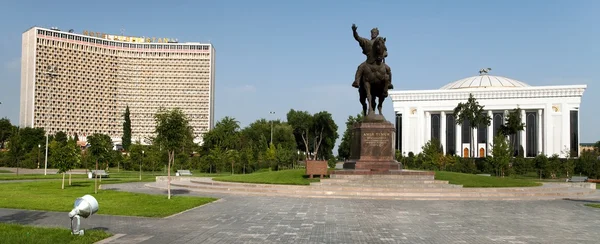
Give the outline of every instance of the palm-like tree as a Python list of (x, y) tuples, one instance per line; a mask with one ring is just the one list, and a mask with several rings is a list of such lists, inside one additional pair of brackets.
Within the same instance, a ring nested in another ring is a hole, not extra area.
[(482, 125), (489, 126), (491, 122), (491, 117), (484, 113), (484, 106), (479, 105), (478, 101), (474, 98), (473, 94), (469, 94), (468, 102), (464, 103), (459, 103), (456, 108), (455, 106), (454, 113), (456, 116), (456, 123), (461, 125), (466, 121), (468, 121), (471, 130), (470, 147), (470, 156), (474, 158), (474, 129)]

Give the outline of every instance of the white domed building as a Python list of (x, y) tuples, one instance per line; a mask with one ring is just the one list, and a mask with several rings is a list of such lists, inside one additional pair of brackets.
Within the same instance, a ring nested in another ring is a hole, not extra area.
[[(518, 80), (487, 74), (488, 69), (482, 69), (479, 75), (458, 80), (435, 90), (390, 91), (389, 95), (392, 100), (395, 113), (396, 132), (395, 148), (407, 156), (410, 151), (416, 154), (421, 152), (422, 146), (432, 138), (436, 138), (441, 142), (444, 153), (466, 157), (470, 156), (471, 133), (473, 133), (476, 144), (474, 155), (481, 158), (491, 154), (491, 146), (493, 138), (509, 111), (520, 107), (522, 121), (527, 127), (517, 135), (518, 146), (522, 146), (526, 157), (534, 157), (542, 153), (550, 156), (554, 154), (564, 157), (570, 152), (577, 154), (579, 150), (579, 109), (582, 97), (587, 85), (546, 86), (531, 86)], [(456, 125), (453, 110), (459, 103), (468, 101), (469, 93), (473, 95), (492, 119), (490, 126), (481, 126), (472, 132), (466, 124)]]

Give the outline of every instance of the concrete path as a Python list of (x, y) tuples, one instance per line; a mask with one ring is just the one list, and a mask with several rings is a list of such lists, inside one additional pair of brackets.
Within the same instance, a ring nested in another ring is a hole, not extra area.
[[(83, 228), (104, 229), (117, 235), (104, 243), (562, 243), (597, 243), (600, 238), (600, 210), (582, 205), (589, 202), (600, 203), (600, 191), (581, 199), (542, 201), (405, 201), (383, 200), (331, 199), (250, 196), (243, 196), (213, 193), (198, 193), (183, 188), (173, 187), (175, 195), (196, 195), (222, 197), (219, 201), (187, 211), (181, 214), (162, 219), (95, 215), (82, 221)], [(69, 227), (69, 219), (65, 213), (0, 209), (0, 222), (17, 222), (22, 224)], [(113, 189), (154, 194), (164, 194), (164, 190), (145, 188), (143, 183), (105, 185)]]

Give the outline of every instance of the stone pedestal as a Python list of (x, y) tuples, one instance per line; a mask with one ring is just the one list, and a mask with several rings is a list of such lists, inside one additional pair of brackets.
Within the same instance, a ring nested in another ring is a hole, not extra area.
[(401, 165), (395, 161), (394, 139), (395, 135), (395, 129), (393, 124), (384, 120), (367, 120), (355, 124), (352, 130), (351, 153), (349, 160), (344, 163), (344, 172), (334, 172), (337, 173), (368, 174), (379, 173), (386, 174), (401, 170)]

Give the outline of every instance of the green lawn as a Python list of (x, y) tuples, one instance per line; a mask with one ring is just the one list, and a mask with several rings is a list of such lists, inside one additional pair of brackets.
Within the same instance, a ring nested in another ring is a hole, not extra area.
[[(39, 179), (62, 179), (62, 174), (50, 174), (46, 175), (40, 174), (21, 174), (19, 175), (13, 174), (9, 175), (0, 175), (0, 180), (18, 180)], [(78, 179), (87, 178), (87, 175), (79, 174), (73, 174), (71, 175), (72, 179)], [(68, 180), (69, 175), (67, 173), (65, 176), (65, 180)]]
[[(89, 193), (99, 201), (99, 210), (97, 214), (153, 217), (164, 217), (214, 201), (214, 198), (189, 197), (181, 196), (174, 196), (169, 200), (165, 194), (157, 195), (124, 192), (109, 190), (99, 190), (98, 194), (94, 194), (94, 180), (74, 180), (73, 185), (69, 187), (66, 182), (65, 190), (61, 189), (61, 181), (52, 181), (9, 183), (0, 184), (0, 208), (7, 208), (55, 211), (69, 212), (72, 208), (75, 199)], [(101, 184), (118, 183), (133, 181), (138, 179), (104, 179)], [(127, 206), (133, 206), (128, 209)]]
[(543, 184), (536, 182), (532, 180), (509, 178), (511, 177), (502, 178), (491, 176), (481, 176), (470, 174), (458, 173), (442, 171), (435, 171), (435, 180), (447, 180), (451, 184), (463, 185), (463, 187), (524, 187), (539, 186)]
[(0, 173), (14, 173), (12, 171), (6, 170), (0, 170)]
[(587, 206), (595, 208), (600, 208), (600, 204), (585, 204), (585, 206)]
[(318, 179), (309, 179), (304, 175), (306, 170), (302, 169), (295, 169), (291, 170), (271, 171), (254, 173), (250, 174), (235, 175), (216, 177), (212, 180), (220, 181), (235, 182), (250, 183), (273, 184), (298, 185), (308, 185), (312, 182), (318, 182)]
[(84, 236), (72, 235), (70, 230), (71, 229), (38, 227), (14, 224), (10, 224), (0, 223), (0, 242), (5, 243), (38, 243), (42, 244), (51, 243), (94, 243), (113, 235), (100, 230), (85, 230)]

